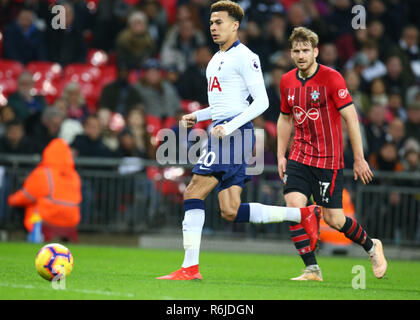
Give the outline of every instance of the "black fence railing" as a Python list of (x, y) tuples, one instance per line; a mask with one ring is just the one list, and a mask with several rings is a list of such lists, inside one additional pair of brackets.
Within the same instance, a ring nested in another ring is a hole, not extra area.
[[(183, 203), (182, 194), (191, 177), (191, 166), (162, 166), (153, 161), (128, 158), (122, 159), (78, 158), (75, 163), (82, 180), (82, 192), (83, 200), (81, 204), (82, 219), (78, 230), (101, 232), (125, 232), (129, 233), (173, 231), (180, 230), (183, 217)], [(358, 182), (353, 181), (353, 173), (349, 170), (344, 170), (345, 186), (352, 196), (356, 211), (355, 216), (372, 237), (377, 237), (388, 243), (404, 245), (420, 245), (420, 173), (403, 173), (374, 172), (375, 177), (372, 184), (365, 186)], [(24, 179), (40, 160), (39, 156), (22, 156), (0, 155), (0, 229), (23, 228), (23, 210), (11, 208), (7, 205), (7, 196), (22, 186)], [(221, 217), (216, 193), (212, 192), (205, 202), (206, 212), (206, 219), (203, 232), (207, 234), (271, 238), (289, 238), (288, 224), (269, 224), (265, 225), (235, 224), (225, 221)], [(245, 187), (242, 196), (243, 202), (259, 202), (272, 205), (285, 205), (282, 186), (275, 166), (266, 166), (262, 174), (254, 177)]]

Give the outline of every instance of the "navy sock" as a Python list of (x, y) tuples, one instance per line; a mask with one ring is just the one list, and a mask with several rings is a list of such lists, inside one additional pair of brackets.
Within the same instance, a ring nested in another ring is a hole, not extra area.
[(242, 203), (239, 208), (235, 219), (233, 222), (237, 223), (244, 222), (249, 222), (250, 218), (250, 207), (248, 203)]

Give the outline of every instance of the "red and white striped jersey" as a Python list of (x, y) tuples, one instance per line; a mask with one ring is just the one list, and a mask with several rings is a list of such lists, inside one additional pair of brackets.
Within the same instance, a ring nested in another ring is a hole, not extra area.
[(342, 133), (341, 128), (341, 116), (339, 110), (345, 108), (353, 103), (345, 82), (340, 73), (319, 63), (316, 72), (310, 77), (306, 79), (299, 78), (297, 67), (282, 76), (280, 85), (281, 99), (281, 112), (285, 114), (293, 114), (295, 129), (295, 133), (290, 153), (288, 158), (306, 165), (327, 169), (340, 169), (344, 167)]

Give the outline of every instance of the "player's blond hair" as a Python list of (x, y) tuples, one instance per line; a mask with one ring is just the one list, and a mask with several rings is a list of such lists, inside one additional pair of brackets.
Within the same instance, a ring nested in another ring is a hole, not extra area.
[(305, 27), (295, 27), (289, 39), (289, 44), (291, 48), (293, 47), (293, 43), (296, 42), (309, 42), (314, 49), (318, 46), (319, 39), (317, 34), (311, 30)]
[(212, 4), (210, 10), (210, 14), (214, 12), (225, 11), (227, 12), (229, 16), (233, 18), (240, 23), (241, 23), (242, 20), (244, 16), (244, 11), (240, 5), (232, 1), (226, 0), (221, 0), (223, 1), (219, 1)]

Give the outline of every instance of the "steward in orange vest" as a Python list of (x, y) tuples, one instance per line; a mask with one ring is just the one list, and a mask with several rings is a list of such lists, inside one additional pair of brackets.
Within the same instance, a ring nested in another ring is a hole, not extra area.
[(12, 207), (25, 207), (25, 213), (24, 224), (26, 229), (31, 232), (35, 223), (41, 220), (43, 225), (62, 228), (66, 229), (70, 227), (75, 228), (79, 224), (80, 218), (80, 204), (82, 199), (81, 188), (81, 181), (75, 167), (71, 151), (67, 143), (62, 139), (58, 138), (51, 141), (48, 146), (44, 149), (41, 162), (31, 173), (24, 182), (23, 188), (8, 197), (8, 204)]

